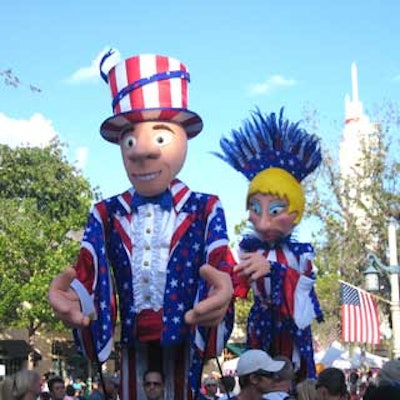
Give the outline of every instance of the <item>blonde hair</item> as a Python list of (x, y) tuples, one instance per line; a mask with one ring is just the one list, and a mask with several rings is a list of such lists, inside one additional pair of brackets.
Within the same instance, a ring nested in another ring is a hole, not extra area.
[(305, 197), (303, 188), (299, 182), (289, 173), (285, 170), (280, 168), (269, 168), (262, 171), (255, 176), (250, 183), (247, 196), (247, 203), (251, 195), (258, 193), (275, 195), (283, 199), (285, 198), (288, 202), (288, 213), (296, 212), (297, 214), (294, 223), (298, 224), (303, 216), (305, 203)]
[(3, 382), (0, 388), (0, 400), (21, 400), (32, 388), (35, 383), (40, 380), (40, 375), (36, 371), (24, 369), (19, 371), (11, 376), (7, 376)]
[(298, 400), (317, 400), (316, 381), (312, 379), (306, 379), (296, 385), (297, 399)]

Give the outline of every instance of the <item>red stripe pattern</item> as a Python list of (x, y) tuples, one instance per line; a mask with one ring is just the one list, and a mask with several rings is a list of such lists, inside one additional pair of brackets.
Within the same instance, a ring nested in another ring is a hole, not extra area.
[(353, 286), (346, 283), (341, 283), (341, 296), (342, 336), (343, 342), (356, 342), (377, 345), (380, 341), (380, 323), (378, 309), (375, 300), (368, 292)]
[[(132, 57), (118, 64), (111, 69), (108, 75), (108, 80), (112, 98), (117, 99), (113, 109), (114, 116), (108, 119), (102, 124), (101, 133), (105, 139), (117, 143), (120, 130), (129, 123), (134, 123), (144, 121), (154, 121), (161, 120), (181, 123), (185, 128), (189, 138), (194, 136), (202, 130), (202, 121), (198, 115), (188, 110), (188, 68), (176, 58), (158, 55), (147, 54)], [(146, 84), (135, 86), (139, 81), (150, 79)], [(151, 79), (159, 74), (167, 74), (161, 79)], [(124, 92), (127, 88), (131, 89)]]

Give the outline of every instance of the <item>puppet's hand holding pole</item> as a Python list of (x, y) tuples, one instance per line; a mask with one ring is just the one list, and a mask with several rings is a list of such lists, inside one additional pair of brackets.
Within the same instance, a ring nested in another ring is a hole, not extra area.
[(242, 253), (240, 256), (240, 262), (235, 266), (234, 271), (240, 277), (245, 277), (251, 282), (263, 277), (270, 272), (271, 268), (269, 261), (260, 253), (255, 252), (253, 253)]
[(229, 274), (218, 270), (210, 265), (205, 264), (200, 269), (200, 274), (206, 281), (212, 287), (208, 297), (196, 304), (194, 308), (188, 311), (185, 315), (185, 322), (192, 325), (198, 325), (210, 327), (217, 326), (223, 319), (232, 300), (233, 292), (232, 280)]
[(73, 268), (67, 268), (67, 269), (55, 277), (50, 285), (48, 296), (49, 302), (54, 311), (56, 318), (60, 320), (70, 327), (79, 328), (87, 327), (90, 323), (90, 319), (88, 316), (84, 316), (82, 312), (79, 298), (76, 292), (70, 287), (71, 283), (77, 274)]

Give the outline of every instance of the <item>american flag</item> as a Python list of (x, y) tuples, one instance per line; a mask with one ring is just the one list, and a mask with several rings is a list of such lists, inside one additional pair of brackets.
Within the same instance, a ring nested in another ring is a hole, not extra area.
[(379, 344), (380, 340), (380, 323), (378, 309), (375, 301), (371, 294), (363, 290), (349, 284), (345, 282), (341, 282), (341, 296), (342, 336), (343, 342), (355, 342), (373, 344)]

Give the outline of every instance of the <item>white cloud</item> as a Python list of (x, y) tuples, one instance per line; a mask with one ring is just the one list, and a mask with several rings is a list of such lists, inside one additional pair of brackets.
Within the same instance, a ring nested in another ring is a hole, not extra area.
[[(109, 46), (102, 49), (91, 62), (89, 66), (85, 66), (80, 68), (67, 78), (65, 82), (72, 84), (78, 84), (83, 82), (96, 81), (100, 76), (100, 72), (99, 68), (100, 62), (105, 53), (109, 51), (110, 47)], [(107, 59), (103, 66), (103, 70), (107, 73), (120, 59), (120, 52), (114, 48), (114, 53)]]
[[(35, 113), (28, 120), (14, 119), (9, 117), (2, 113), (0, 113), (0, 144), (4, 144), (10, 146), (11, 148), (22, 147), (40, 147), (42, 148), (50, 144), (53, 139), (59, 137), (58, 132), (54, 129), (52, 121), (46, 118), (39, 113)], [(84, 147), (77, 147), (74, 153), (74, 159), (75, 167), (81, 171), (85, 168), (88, 157), (88, 148)]]
[(0, 143), (5, 144), (13, 148), (18, 146), (35, 147), (44, 147), (50, 143), (52, 139), (58, 135), (52, 124), (52, 121), (47, 119), (39, 113), (35, 113), (28, 120), (15, 119), (8, 117), (4, 114), (0, 113)]
[(263, 82), (255, 84), (249, 86), (249, 94), (253, 96), (259, 95), (268, 94), (278, 88), (283, 87), (288, 87), (293, 86), (297, 84), (296, 80), (292, 79), (287, 79), (280, 75), (272, 75)]
[(86, 147), (80, 147), (76, 149), (75, 154), (76, 163), (75, 165), (77, 169), (82, 170), (84, 169), (88, 156), (88, 148)]

